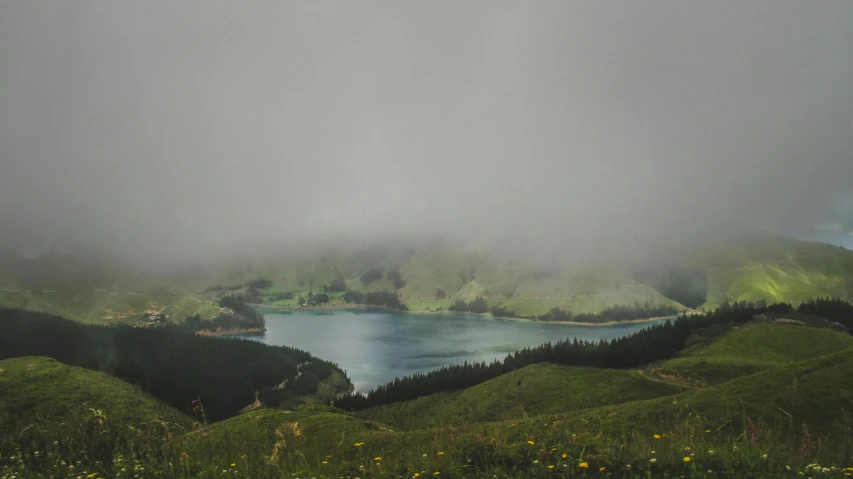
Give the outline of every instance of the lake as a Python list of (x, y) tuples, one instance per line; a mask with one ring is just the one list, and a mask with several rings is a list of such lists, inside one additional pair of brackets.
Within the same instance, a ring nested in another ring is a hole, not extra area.
[(267, 332), (262, 335), (246, 335), (241, 337), (258, 340), (267, 344), (293, 346), (307, 351), (316, 357), (336, 362), (347, 374), (359, 391), (365, 392), (396, 377), (427, 371), (454, 363), (488, 361), (498, 358), (502, 359), (509, 353), (518, 349), (568, 337), (595, 341), (628, 335), (645, 327), (651, 323), (630, 323), (600, 326), (557, 324), (508, 320), (479, 315), (402, 313), (378, 309), (349, 309), (345, 310), (302, 310), (265, 314)]

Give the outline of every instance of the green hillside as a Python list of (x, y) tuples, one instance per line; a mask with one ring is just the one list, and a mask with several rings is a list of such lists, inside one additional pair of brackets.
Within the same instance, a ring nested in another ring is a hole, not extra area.
[(697, 345), (683, 352), (682, 356), (664, 362), (650, 369), (650, 373), (658, 377), (676, 377), (693, 382), (698, 381), (714, 384), (774, 367), (814, 358), (853, 348), (853, 337), (846, 333), (835, 329), (810, 327), (794, 320), (783, 320), (786, 322), (758, 322), (739, 327), (729, 332), (708, 345)]
[[(175, 322), (197, 314), (206, 319), (218, 315), (218, 298), (231, 292), (246, 293), (249, 280), (270, 279), (273, 285), (260, 291), (260, 299), (275, 307), (296, 307), (297, 300), (339, 279), (350, 289), (361, 293), (384, 290), (395, 291), (412, 311), (446, 310), (458, 300), (470, 301), (482, 296), (490, 306), (503, 307), (522, 317), (537, 317), (556, 307), (577, 314), (596, 313), (610, 307), (643, 304), (689, 308), (713, 308), (727, 301), (797, 302), (816, 297), (853, 298), (853, 252), (840, 247), (751, 232), (637, 255), (632, 260), (600, 262), (581, 265), (556, 263), (544, 266), (497, 254), (473, 243), (455, 243), (445, 240), (414, 240), (367, 243), (325, 243), (268, 254), (241, 253), (232, 258), (182, 270), (140, 272), (97, 257), (54, 253), (31, 259), (9, 256), (0, 261), (0, 305), (43, 311), (90, 323), (137, 322), (146, 314), (161, 312)], [(365, 284), (359, 277), (373, 267), (382, 272), (382, 278)], [(398, 270), (405, 284), (397, 290), (386, 274)], [(342, 293), (331, 293), (331, 304), (343, 304)]]
[(102, 411), (113, 420), (135, 424), (156, 420), (187, 426), (191, 424), (190, 418), (126, 382), (104, 373), (67, 365), (50, 358), (28, 356), (19, 358), (0, 360), (0, 415), (28, 424), (37, 418), (58, 421), (66, 420), (69, 414), (76, 411), (82, 406), (84, 410), (90, 408)]
[[(454, 395), (445, 394), (372, 410), (355, 416), (320, 407), (287, 412), (263, 411), (218, 423), (207, 437), (197, 434), (187, 437), (195, 450), (230, 447), (232, 457), (279, 450), (278, 465), (305, 474), (371, 474), (431, 475), (438, 471), (441, 476), (549, 477), (551, 465), (567, 477), (624, 477), (627, 465), (641, 477), (688, 474), (692, 477), (797, 477), (809, 464), (820, 463), (829, 469), (820, 477), (842, 477), (851, 459), (848, 429), (853, 426), (853, 416), (848, 412), (853, 399), (853, 348), (813, 358), (824, 340), (836, 341), (827, 351), (844, 344), (839, 332), (783, 323), (762, 323), (737, 329), (700, 353), (708, 357), (731, 354), (738, 345), (748, 344), (760, 333), (778, 336), (782, 342), (791, 336), (791, 328), (798, 329), (806, 350), (783, 353), (777, 341), (755, 352), (753, 359), (777, 364), (764, 370), (714, 387), (687, 390), (627, 372), (539, 365), (506, 375)], [(525, 373), (533, 381), (553, 379), (553, 391), (534, 386), (524, 394), (514, 384)], [(586, 398), (601, 400), (599, 404), (578, 402), (565, 390), (573, 387), (597, 388), (605, 392), (585, 391)], [(469, 406), (505, 406), (506, 420)], [(617, 400), (630, 384), (641, 389), (622, 401)], [(249, 463), (238, 462), (238, 466), (269, 474)], [(529, 414), (513, 408), (530, 406)], [(655, 399), (641, 399), (645, 395), (660, 395)], [(607, 384), (616, 377), (616, 386)], [(558, 375), (568, 379), (558, 383)]]
[[(680, 357), (638, 370), (616, 370), (538, 364), (522, 368), (463, 391), (435, 395), (352, 414), (316, 403), (289, 410), (263, 408), (212, 424), (182, 429), (127, 428), (130, 422), (169, 415), (169, 409), (152, 400), (141, 399), (135, 389), (107, 376), (83, 392), (89, 373), (38, 357), (1, 361), (0, 417), (11, 408), (35, 410), (31, 404), (57, 404), (85, 418), (84, 410), (73, 408), (72, 402), (99, 400), (108, 417), (140, 400), (138, 415), (102, 424), (97, 434), (90, 434), (86, 418), (60, 427), (49, 413), (36, 429), (18, 423), (16, 431), (0, 440), (0, 456), (41, 449), (57, 455), (57, 459), (24, 454), (22, 462), (0, 462), (0, 473), (30, 478), (40, 473), (62, 477), (76, 460), (87, 473), (124, 477), (122, 458), (135, 454), (134, 470), (165, 477), (451, 477), (727, 477), (844, 477), (852, 463), (853, 347), (850, 336), (833, 328), (766, 319), (721, 331), (698, 330)], [(740, 377), (701, 387), (684, 387), (684, 380), (705, 371), (702, 361), (720, 368), (732, 366)], [(26, 437), (31, 444), (18, 452), (15, 437)], [(78, 438), (80, 447), (65, 447), (65, 436)], [(650, 371), (669, 367), (669, 376), (652, 377)], [(752, 374), (740, 366), (745, 364), (761, 368)]]
[(404, 430), (443, 426), (458, 426), (462, 424), (522, 418), (570, 411), (676, 394), (683, 389), (679, 386), (656, 382), (633, 371), (563, 366), (544, 363), (528, 366), (459, 392), (434, 394), (411, 401), (383, 406), (362, 412), (360, 416)]

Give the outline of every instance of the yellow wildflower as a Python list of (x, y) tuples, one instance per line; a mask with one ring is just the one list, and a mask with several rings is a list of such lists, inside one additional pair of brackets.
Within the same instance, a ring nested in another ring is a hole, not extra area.
[(607, 467), (602, 467), (604, 466), (600, 467), (599, 471), (602, 472), (604, 472), (606, 468)]
[(549, 464), (548, 469), (554, 469), (555, 466), (554, 465), (550, 465)]
[(705, 431), (706, 433), (710, 433), (712, 431), (710, 429), (706, 429)]
[(233, 468), (236, 467), (236, 463), (231, 463), (230, 466), (231, 467)]
[(440, 475), (440, 472), (438, 471), (434, 472), (433, 474), (436, 476)]
[(322, 461), (323, 466), (324, 465), (328, 464), (328, 461), (324, 461), (326, 460)]
[(534, 445), (535, 443), (534, 441), (530, 440), (526, 442), (530, 445)]
[(662, 437), (658, 434), (655, 434), (654, 437), (655, 439), (659, 439)]
[(413, 477), (420, 477), (420, 474), (416, 472)]
[(567, 454), (565, 453), (563, 453), (562, 456), (563, 459), (566, 459), (567, 458)]
[(683, 459), (683, 460), (685, 463), (689, 463), (691, 460), (692, 459), (688, 456), (685, 456)]
[(381, 461), (381, 457), (376, 457), (375, 456), (374, 461)]
[(586, 462), (581, 462), (578, 467), (585, 469), (589, 467), (589, 464)]
[(443, 455), (446, 454), (442, 451), (440, 451), (436, 454), (439, 455)]

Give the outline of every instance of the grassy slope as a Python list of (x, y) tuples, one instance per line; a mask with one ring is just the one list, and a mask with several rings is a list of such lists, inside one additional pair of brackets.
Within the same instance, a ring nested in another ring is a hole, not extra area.
[[(262, 410), (216, 424), (211, 431), (189, 435), (187, 447), (195, 451), (222, 450), (228, 445), (230, 457), (258, 453), (269, 456), (276, 442), (283, 440), (291, 454), (288, 464), (297, 470), (318, 475), (329, 469), (345, 474), (362, 464), (379, 473), (374, 456), (382, 458), (382, 469), (399, 466), (410, 471), (438, 471), (461, 476), (472, 463), (513, 477), (524, 467), (547, 474), (546, 464), (577, 471), (579, 456), (595, 467), (631, 463), (641, 471), (648, 467), (648, 457), (657, 457), (657, 467), (679, 467), (688, 451), (701, 468), (716, 470), (704, 477), (719, 477), (719, 470), (735, 470), (737, 477), (768, 467), (784, 470), (786, 464), (801, 468), (816, 459), (847, 467), (844, 454), (853, 444), (844, 431), (853, 426), (853, 348), (813, 357), (845, 346), (845, 341), (834, 331), (775, 323), (754, 325), (736, 330), (709, 347), (694, 351), (700, 358), (728, 358), (740, 351), (751, 354), (744, 360), (766, 362), (770, 368), (712, 387), (688, 390), (648, 380), (627, 371), (601, 371), (543, 365), (527, 368), (453, 395), (446, 394), (365, 412), (362, 418), (317, 406), (290, 412)], [(799, 453), (805, 426), (813, 438), (814, 449), (807, 458)], [(757, 440), (754, 444), (744, 435), (748, 420), (755, 424)], [(518, 390), (515, 381), (523, 375), (522, 383), (541, 382), (528, 391)], [(573, 386), (582, 388), (582, 397), (559, 394)], [(798, 349), (785, 353), (790, 338), (799, 336)], [(766, 346), (752, 340), (771, 337)]]
[(186, 426), (192, 424), (189, 417), (151, 397), (130, 384), (106, 374), (63, 364), (50, 358), (38, 357), (23, 357), (0, 361), (0, 414), (8, 414), (24, 421), (31, 420), (37, 416), (44, 418), (61, 419), (81, 406), (103, 410), (110, 419), (136, 424), (154, 420), (161, 420)]
[[(221, 470), (236, 471), (245, 477), (383, 477), (412, 477), (415, 471), (423, 477), (439, 472), (441, 477), (551, 477), (550, 465), (572, 477), (619, 477), (627, 463), (639, 477), (660, 477), (665, 467), (670, 476), (689, 472), (690, 477), (781, 477), (762, 473), (771, 469), (787, 477), (796, 477), (806, 464), (817, 461), (824, 465), (850, 466), (853, 389), (853, 349), (844, 349), (847, 341), (835, 331), (781, 323), (769, 323), (744, 326), (718, 339), (715, 344), (692, 349), (690, 356), (731, 361), (735, 358), (768, 364), (767, 369), (711, 387), (689, 390), (649, 380), (628, 371), (612, 371), (540, 365), (501, 377), (455, 395), (444, 395), (430, 405), (419, 399), (407, 405), (366, 412), (366, 418), (315, 404), (292, 411), (261, 409), (194, 431), (171, 443), (168, 467), (181, 463), (186, 452), (198, 476), (221, 475)], [(456, 427), (411, 417), (416, 412), (423, 416), (468, 418)], [(800, 454), (805, 427), (812, 437), (810, 454)], [(750, 421), (755, 424), (756, 441), (751, 441), (744, 430)], [(410, 430), (397, 426), (416, 422), (428, 427)], [(578, 468), (581, 460), (590, 464), (589, 472)], [(146, 467), (151, 470), (167, 466), (157, 463)], [(821, 477), (843, 477), (842, 471)], [(692, 463), (685, 465), (682, 458), (689, 455)], [(494, 409), (490, 411), (475, 410), (474, 406)], [(579, 394), (562, 394), (574, 388)], [(795, 470), (785, 474), (785, 465)], [(606, 472), (595, 476), (606, 465)]]
[[(650, 302), (678, 307), (682, 306), (632, 277), (631, 264), (543, 268), (494, 256), (475, 245), (457, 245), (440, 241), (406, 243), (325, 245), (314, 250), (267, 258), (242, 257), (217, 266), (188, 270), (179, 276), (139, 278), (127, 270), (102, 260), (78, 258), (65, 254), (52, 254), (31, 260), (11, 259), (0, 265), (0, 304), (50, 312), (86, 322), (108, 322), (107, 317), (130, 319), (140, 316), (144, 311), (163, 311), (177, 319), (197, 313), (204, 317), (216, 316), (216, 295), (223, 292), (201, 293), (209, 286), (241, 284), (260, 277), (272, 279), (274, 284), (266, 293), (289, 291), (305, 296), (311, 284), (314, 291), (341, 275), (349, 288), (361, 291), (394, 289), (386, 278), (363, 286), (358, 276), (368, 268), (399, 269), (407, 284), (399, 292), (412, 311), (446, 309), (457, 299), (469, 301), (481, 295), (492, 305), (502, 305), (524, 316), (539, 315), (556, 306), (578, 313), (597, 312), (609, 306)], [(763, 234), (741, 235), (703, 245), (667, 250), (650, 262), (700, 268), (706, 272), (710, 286), (705, 308), (715, 307), (725, 300), (798, 301), (818, 296), (853, 297), (853, 252), (836, 247)], [(436, 298), (436, 289), (443, 289), (449, 296), (443, 300)], [(278, 306), (294, 306), (293, 300), (278, 302)]]
[(584, 367), (573, 367), (548, 364), (536, 364), (518, 370), (460, 392), (435, 394), (407, 402), (378, 407), (360, 414), (365, 417), (401, 429), (414, 429), (438, 426), (503, 420), (563, 412), (675, 394), (683, 390), (678, 386), (653, 382), (634, 371), (620, 370), (606, 370)]
[(676, 377), (702, 383), (718, 384), (727, 380), (778, 366), (831, 354), (853, 347), (853, 339), (850, 335), (833, 329), (817, 328), (795, 323), (762, 322), (747, 324), (729, 332), (709, 345), (692, 347), (684, 351), (680, 357), (669, 360), (650, 368), (651, 372), (660, 377)]

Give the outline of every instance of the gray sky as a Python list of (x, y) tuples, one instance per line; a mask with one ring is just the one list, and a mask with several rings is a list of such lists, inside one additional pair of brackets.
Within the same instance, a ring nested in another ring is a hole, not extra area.
[(625, 240), (649, 240), (719, 224), (805, 229), (850, 203), (853, 169), (853, 1), (604, 1), (262, 2), (170, 1), (124, 2), (12, 0), (0, 5), (0, 239), (17, 244), (56, 238), (112, 243), (128, 253), (178, 256), (259, 243), (277, 243), (342, 233), (358, 236), (431, 233), (496, 238), (586, 252), (605, 249)]

